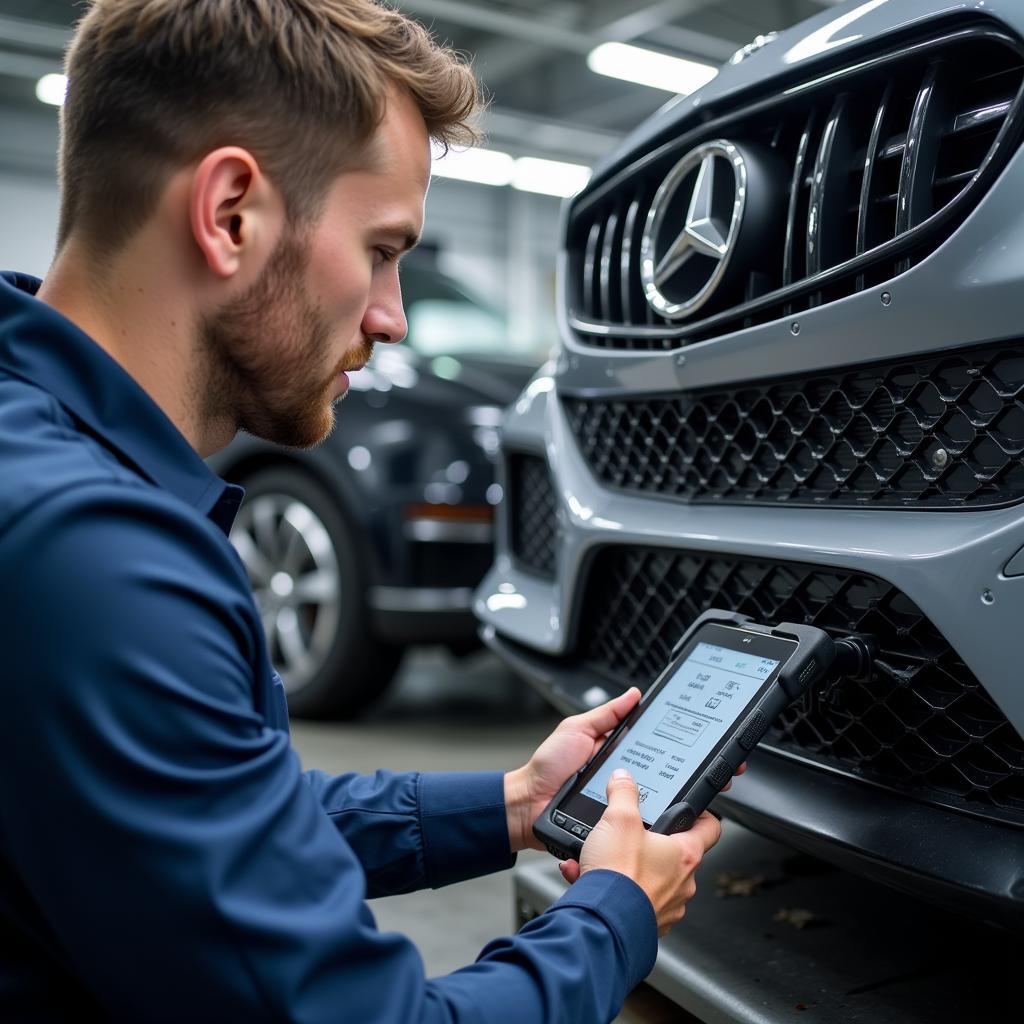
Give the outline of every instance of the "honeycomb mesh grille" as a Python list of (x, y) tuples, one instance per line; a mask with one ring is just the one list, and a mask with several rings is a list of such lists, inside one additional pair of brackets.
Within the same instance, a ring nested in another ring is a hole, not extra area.
[(509, 457), (508, 464), (510, 487), (512, 550), (520, 565), (540, 575), (553, 579), (555, 573), (558, 530), (554, 490), (546, 461), (540, 456), (517, 454)]
[(805, 696), (789, 708), (764, 739), (766, 746), (837, 768), (927, 801), (1024, 824), (1024, 741), (941, 634), (912, 601), (894, 587), (872, 576), (810, 565), (731, 558), (671, 549), (608, 547), (598, 553), (589, 576), (582, 655), (587, 663), (624, 685), (648, 686), (668, 661), (675, 642), (700, 613), (710, 607), (734, 609), (764, 623), (791, 621), (813, 624), (838, 637), (858, 631), (876, 636), (880, 649), (873, 678), (867, 683), (845, 682)]
[(660, 398), (633, 400), (566, 399), (566, 412), (582, 453), (597, 478), (613, 487), (689, 502), (754, 503), (933, 508), (982, 507), (1024, 499), (1024, 344), (1017, 342), (920, 359), (894, 362), (819, 375)]

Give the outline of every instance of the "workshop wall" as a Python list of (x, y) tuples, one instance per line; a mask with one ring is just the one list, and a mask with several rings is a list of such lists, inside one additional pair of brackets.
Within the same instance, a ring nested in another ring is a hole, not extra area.
[[(513, 342), (535, 344), (555, 341), (554, 280), (560, 201), (550, 197), (435, 178), (428, 195), (425, 239), (440, 246), (442, 268), (507, 312)], [(0, 269), (17, 269), (43, 276), (52, 258), (58, 218), (58, 194), (55, 170), (57, 142), (57, 120), (48, 110), (38, 114), (0, 107), (0, 223)]]

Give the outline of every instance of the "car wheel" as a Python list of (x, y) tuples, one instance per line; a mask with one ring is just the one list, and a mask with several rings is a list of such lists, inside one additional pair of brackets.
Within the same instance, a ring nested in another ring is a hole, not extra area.
[(317, 481), (301, 470), (282, 467), (258, 472), (241, 481), (247, 493), (229, 537), (245, 565), (262, 620), (272, 663), (283, 679), (291, 713), (299, 717), (353, 717), (383, 694), (393, 678), (403, 651), (372, 636), (364, 600), (368, 579), (360, 553), (360, 540), (336, 501)]

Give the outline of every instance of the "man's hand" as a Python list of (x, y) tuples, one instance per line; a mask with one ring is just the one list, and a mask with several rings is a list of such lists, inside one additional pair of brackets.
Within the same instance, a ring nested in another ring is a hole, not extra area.
[[(544, 848), (531, 832), (533, 823), (569, 777), (585, 764), (601, 746), (606, 736), (629, 714), (641, 697), (641, 691), (633, 686), (620, 696), (590, 711), (564, 719), (533, 755), (525, 766), (505, 775), (505, 796), (511, 847), (515, 852), (528, 848), (540, 850)], [(736, 773), (741, 774), (745, 769), (745, 763)]]
[(607, 786), (608, 808), (584, 844), (580, 862), (566, 861), (561, 866), (563, 876), (571, 883), (588, 870), (603, 868), (620, 872), (635, 881), (649, 898), (655, 911), (660, 936), (664, 936), (685, 914), (685, 905), (696, 892), (694, 873), (706, 852), (717, 843), (721, 833), (721, 822), (708, 812), (702, 813), (689, 831), (672, 835), (653, 834), (645, 829), (639, 810), (637, 785), (627, 771), (618, 768), (613, 774)]
[(620, 696), (587, 712), (564, 719), (540, 746), (525, 766), (505, 775), (505, 794), (512, 851), (528, 848), (542, 850), (544, 846), (533, 836), (532, 825), (567, 779), (588, 761), (601, 745), (606, 737), (629, 713), (640, 699), (641, 691), (634, 686)]

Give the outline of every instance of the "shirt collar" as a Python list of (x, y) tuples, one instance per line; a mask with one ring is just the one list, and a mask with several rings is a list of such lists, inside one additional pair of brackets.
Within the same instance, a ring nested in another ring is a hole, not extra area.
[(4, 273), (0, 275), (0, 369), (50, 392), (93, 435), (142, 476), (190, 504), (228, 532), (241, 501), (243, 490), (225, 483), (209, 469), (186, 439), (138, 383), (84, 332), (51, 307), (35, 297), (42, 281), (24, 274)]

